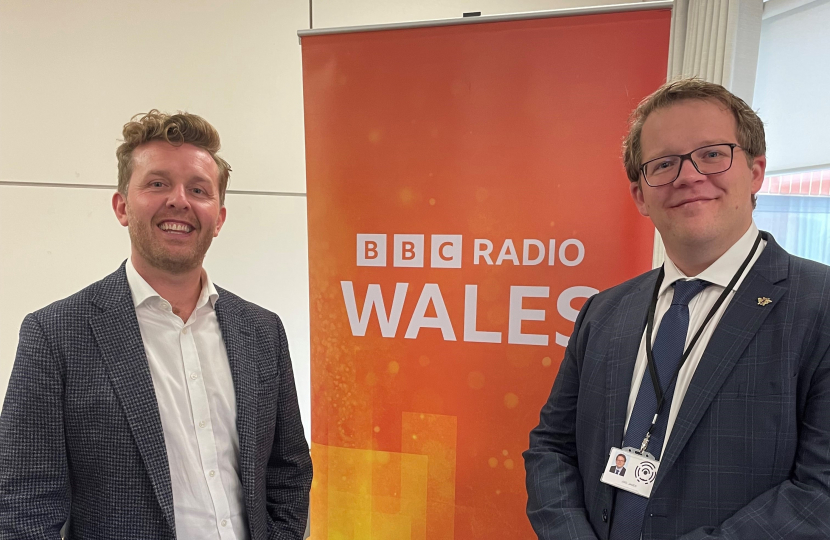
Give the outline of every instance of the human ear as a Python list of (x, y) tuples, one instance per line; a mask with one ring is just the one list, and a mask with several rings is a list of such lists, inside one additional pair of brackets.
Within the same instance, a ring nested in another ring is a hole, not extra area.
[(112, 198), (112, 206), (116, 216), (119, 222), (122, 226), (127, 227), (128, 225), (128, 219), (126, 209), (126, 205), (127, 203), (126, 198), (121, 192), (116, 192)]

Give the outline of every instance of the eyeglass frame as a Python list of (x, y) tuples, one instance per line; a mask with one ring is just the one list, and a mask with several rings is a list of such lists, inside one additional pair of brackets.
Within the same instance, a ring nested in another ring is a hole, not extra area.
[[(685, 154), (681, 155), (672, 154), (658, 157), (641, 164), (640, 171), (646, 183), (649, 187), (660, 187), (671, 184), (676, 181), (679, 177), (683, 164), (686, 160), (690, 161), (697, 172), (707, 176), (715, 174), (719, 174), (728, 171), (731, 167), (734, 161), (734, 149), (738, 148), (745, 151), (741, 146), (735, 143), (718, 143), (701, 146)], [(730, 154), (730, 162), (728, 167), (720, 171), (708, 173), (704, 173), (699, 169), (697, 163), (691, 158), (692, 154), (702, 149), (715, 146), (729, 146), (731, 151)], [(674, 179), (668, 182), (659, 184), (655, 186), (650, 183), (646, 174), (645, 169), (648, 164), (652, 162), (670, 157), (676, 157), (680, 158), (680, 162), (678, 166), (677, 173)]]

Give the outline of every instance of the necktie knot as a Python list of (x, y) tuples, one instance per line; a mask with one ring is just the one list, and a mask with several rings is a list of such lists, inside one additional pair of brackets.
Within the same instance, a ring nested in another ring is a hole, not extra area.
[(674, 293), (672, 301), (672, 305), (687, 305), (694, 297), (705, 289), (710, 283), (703, 280), (678, 280), (673, 284), (674, 288)]

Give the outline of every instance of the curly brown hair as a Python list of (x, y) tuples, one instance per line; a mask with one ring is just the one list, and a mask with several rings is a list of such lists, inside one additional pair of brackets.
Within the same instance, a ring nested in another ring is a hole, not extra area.
[(737, 142), (744, 151), (748, 162), (751, 167), (754, 158), (765, 155), (766, 151), (764, 126), (757, 114), (740, 98), (736, 96), (720, 85), (704, 81), (698, 78), (684, 78), (667, 82), (652, 94), (643, 99), (630, 116), (630, 126), (629, 131), (623, 142), (623, 158), (627, 176), (631, 182), (639, 182), (642, 163), (641, 135), (642, 127), (649, 115), (655, 111), (672, 105), (680, 101), (692, 99), (703, 100), (716, 100), (723, 104), (733, 115), (736, 121)]
[(123, 128), (123, 143), (115, 150), (118, 163), (118, 191), (126, 197), (129, 182), (132, 174), (133, 158), (133, 151), (140, 145), (151, 141), (160, 140), (175, 146), (191, 144), (208, 152), (217, 164), (218, 170), (220, 204), (224, 205), (225, 194), (229, 180), (231, 166), (217, 154), (221, 147), (219, 134), (211, 124), (198, 115), (182, 112), (171, 115), (153, 109), (145, 114), (136, 114)]

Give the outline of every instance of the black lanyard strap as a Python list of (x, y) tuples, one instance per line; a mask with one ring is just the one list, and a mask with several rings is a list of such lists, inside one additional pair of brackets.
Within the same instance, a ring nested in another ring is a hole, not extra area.
[[(645, 447), (665, 403), (665, 393), (660, 383), (652, 350), (652, 342), (655, 312), (661, 285), (664, 278), (664, 269), (661, 268), (654, 290), (648, 313), (647, 325), (646, 348), (647, 363), (655, 393), (657, 404), (655, 415), (644, 440), (644, 447), (640, 449), (645, 452)], [(725, 301), (748, 266), (755, 254), (760, 244), (762, 238), (759, 232), (752, 249), (706, 316), (703, 322), (685, 350), (674, 374), (666, 386), (666, 392), (671, 387), (692, 350), (708, 324)]]

